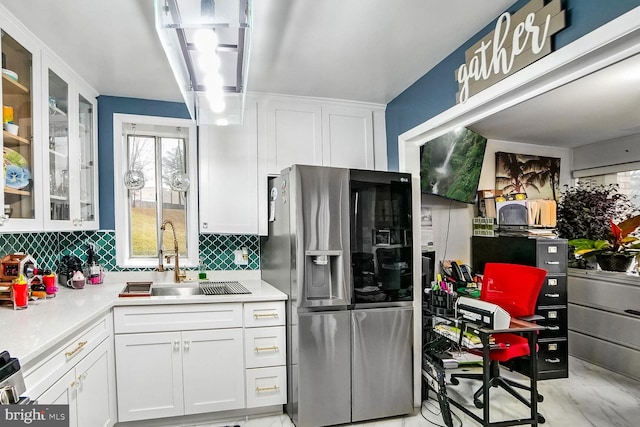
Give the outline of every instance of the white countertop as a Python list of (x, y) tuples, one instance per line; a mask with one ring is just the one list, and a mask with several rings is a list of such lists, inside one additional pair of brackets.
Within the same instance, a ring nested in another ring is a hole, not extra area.
[(29, 308), (22, 310), (14, 310), (7, 306), (0, 307), (0, 350), (8, 350), (12, 357), (18, 357), (22, 367), (27, 368), (37, 357), (94, 320), (104, 315), (114, 306), (135, 305), (152, 305), (265, 301), (286, 300), (288, 296), (260, 279), (260, 271), (208, 272), (208, 280), (214, 281), (225, 280), (237, 280), (251, 292), (251, 294), (207, 296), (203, 295), (185, 296), (117, 297), (129, 281), (152, 281), (156, 283), (172, 283), (172, 273), (127, 272), (119, 273), (109, 272), (105, 274), (105, 283), (98, 285), (87, 285), (82, 289), (72, 289), (61, 286), (55, 298), (29, 302)]

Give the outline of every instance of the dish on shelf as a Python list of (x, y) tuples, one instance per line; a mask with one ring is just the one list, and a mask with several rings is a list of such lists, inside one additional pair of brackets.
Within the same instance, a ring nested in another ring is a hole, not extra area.
[(18, 74), (11, 70), (2, 68), (2, 74), (13, 80), (17, 82), (18, 80)]
[(5, 186), (14, 189), (22, 189), (26, 187), (30, 184), (31, 175), (28, 162), (21, 154), (14, 150), (6, 147), (3, 147), (3, 163), (5, 171)]

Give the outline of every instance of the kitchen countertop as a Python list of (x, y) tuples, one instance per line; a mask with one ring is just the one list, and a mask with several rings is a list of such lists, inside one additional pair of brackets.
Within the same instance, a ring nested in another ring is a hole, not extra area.
[(19, 358), (21, 366), (26, 370), (42, 354), (74, 334), (93, 321), (103, 316), (115, 306), (185, 304), (273, 301), (286, 300), (288, 296), (260, 279), (260, 271), (216, 271), (208, 273), (208, 281), (237, 280), (251, 292), (251, 294), (227, 295), (212, 295), (133, 297), (117, 297), (129, 281), (152, 281), (157, 284), (172, 284), (172, 273), (126, 272), (106, 272), (104, 284), (98, 285), (87, 285), (82, 289), (72, 289), (61, 286), (55, 298), (29, 302), (29, 307), (24, 310), (14, 310), (6, 306), (0, 307), (0, 350), (6, 350), (14, 357)]

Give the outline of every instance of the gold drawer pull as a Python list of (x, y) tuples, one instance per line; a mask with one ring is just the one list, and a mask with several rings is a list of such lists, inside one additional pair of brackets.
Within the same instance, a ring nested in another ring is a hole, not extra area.
[(262, 347), (255, 347), (254, 350), (255, 352), (266, 351), (273, 351), (275, 352), (279, 350), (278, 346), (276, 345), (272, 345), (274, 346)]
[(68, 359), (69, 358), (73, 356), (85, 346), (88, 342), (89, 341), (82, 341), (77, 344), (77, 346), (72, 351), (66, 352), (65, 351), (65, 355)]
[(256, 387), (255, 389), (257, 393), (266, 392), (270, 391), (277, 392), (280, 390), (278, 386), (276, 385), (269, 387)]
[(273, 318), (279, 318), (278, 313), (274, 312), (272, 313), (254, 313), (254, 317), (255, 319), (268, 317)]

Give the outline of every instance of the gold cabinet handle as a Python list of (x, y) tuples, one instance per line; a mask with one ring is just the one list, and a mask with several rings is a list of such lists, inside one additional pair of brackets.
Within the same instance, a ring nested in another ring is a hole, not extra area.
[(258, 393), (272, 391), (277, 392), (280, 390), (278, 386), (276, 385), (269, 387), (256, 387), (255, 390)]
[(270, 317), (271, 318), (279, 318), (278, 313), (274, 312), (272, 313), (254, 313), (254, 317), (255, 319), (262, 318)]
[(89, 341), (80, 341), (74, 349), (68, 352), (65, 352), (65, 356), (68, 358), (72, 357), (73, 356), (85, 346), (88, 342)]
[(266, 351), (273, 351), (275, 352), (279, 350), (279, 347), (276, 345), (272, 345), (274, 346), (262, 347), (255, 347), (254, 350), (255, 352)]

